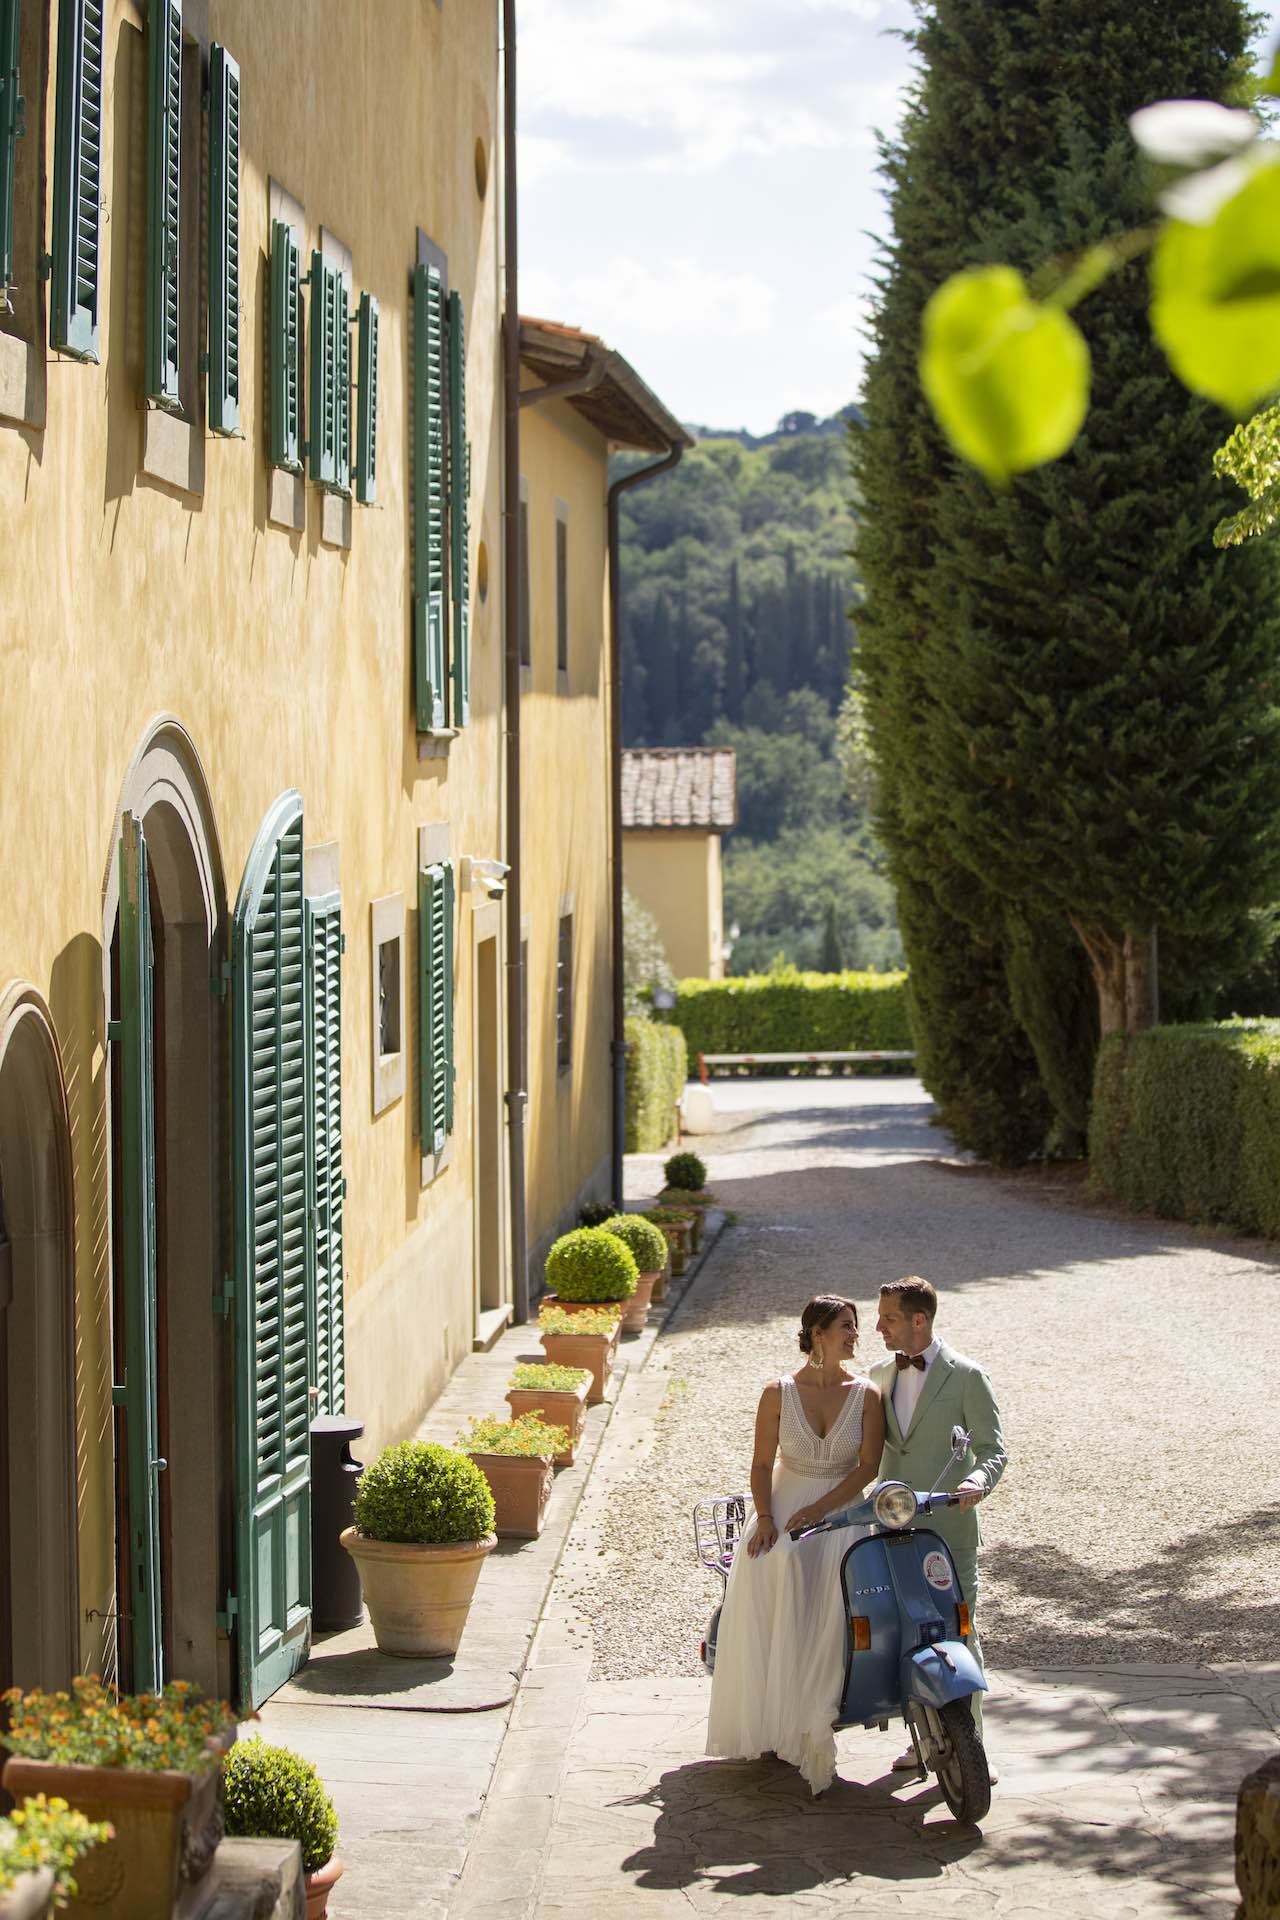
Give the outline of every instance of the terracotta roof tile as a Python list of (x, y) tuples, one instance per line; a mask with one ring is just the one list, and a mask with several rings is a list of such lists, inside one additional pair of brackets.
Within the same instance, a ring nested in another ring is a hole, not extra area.
[(626, 749), (622, 755), (622, 821), (624, 828), (705, 828), (719, 832), (734, 826), (736, 819), (736, 755), (731, 747)]

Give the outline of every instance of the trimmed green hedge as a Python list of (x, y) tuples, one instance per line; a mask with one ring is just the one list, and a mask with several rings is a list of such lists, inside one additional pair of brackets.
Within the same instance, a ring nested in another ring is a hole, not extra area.
[(626, 1075), (625, 1150), (629, 1152), (658, 1152), (675, 1134), (675, 1107), (683, 1093), (688, 1071), (688, 1052), (681, 1028), (634, 1016), (624, 1022), (627, 1048)]
[(1089, 1137), (1090, 1164), (1094, 1179), (1110, 1195), (1131, 1208), (1202, 1224), (1226, 1224), (1267, 1237), (1280, 1237), (1280, 1021), (1255, 1020), (1158, 1028), (1133, 1036), (1109, 1036), (1097, 1059)]
[(678, 983), (675, 1019), (685, 1035), (691, 1059), (700, 1052), (747, 1053), (815, 1051), (906, 1050), (915, 1047), (908, 1018), (905, 973), (846, 972), (836, 975), (791, 971), (776, 974), (734, 977), (719, 981), (691, 978)]

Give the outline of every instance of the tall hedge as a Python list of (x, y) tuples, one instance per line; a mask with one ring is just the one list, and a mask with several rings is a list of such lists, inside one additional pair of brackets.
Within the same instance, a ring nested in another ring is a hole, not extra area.
[(666, 1145), (676, 1132), (675, 1113), (687, 1080), (688, 1049), (681, 1028), (634, 1016), (625, 1020), (626, 1061), (625, 1150), (629, 1152), (656, 1152)]
[(847, 972), (834, 975), (789, 970), (778, 974), (740, 976), (720, 981), (690, 978), (678, 982), (675, 1018), (685, 1036), (691, 1056), (701, 1052), (742, 1052), (908, 1050), (914, 1047), (907, 1010), (904, 974)]
[(1103, 1044), (1098, 1055), (1089, 1138), (1091, 1168), (1096, 1183), (1127, 1207), (1201, 1224), (1225, 1224), (1270, 1237), (1280, 1237), (1280, 1020), (1156, 1028), (1135, 1036), (1111, 1036)]

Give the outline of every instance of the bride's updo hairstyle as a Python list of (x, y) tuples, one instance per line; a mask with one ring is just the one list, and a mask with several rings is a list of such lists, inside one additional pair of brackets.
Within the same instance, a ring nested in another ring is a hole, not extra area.
[(821, 1294), (811, 1298), (803, 1309), (798, 1339), (801, 1352), (807, 1355), (812, 1352), (814, 1331), (821, 1332), (831, 1325), (846, 1307), (852, 1311), (856, 1336), (858, 1325), (857, 1305), (851, 1300), (832, 1294)]

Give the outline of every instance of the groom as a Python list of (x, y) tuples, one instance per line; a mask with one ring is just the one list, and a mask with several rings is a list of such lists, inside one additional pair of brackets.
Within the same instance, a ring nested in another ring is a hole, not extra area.
[[(969, 1643), (980, 1665), (983, 1659), (976, 1628), (980, 1531), (976, 1506), (997, 1484), (1008, 1460), (999, 1415), (988, 1377), (976, 1363), (953, 1351), (933, 1335), (938, 1293), (929, 1281), (911, 1275), (880, 1288), (877, 1326), (891, 1357), (870, 1370), (870, 1377), (881, 1392), (887, 1430), (879, 1477), (902, 1480), (915, 1489), (931, 1489), (941, 1476), (941, 1490), (960, 1492), (961, 1506), (936, 1510), (927, 1523), (949, 1547), (975, 1625)], [(951, 1429), (959, 1423), (971, 1436), (971, 1449), (943, 1475), (951, 1450)], [(972, 1695), (972, 1710), (979, 1737), (982, 1733), (982, 1694)], [(916, 1770), (914, 1750), (897, 1757), (894, 1770)]]

